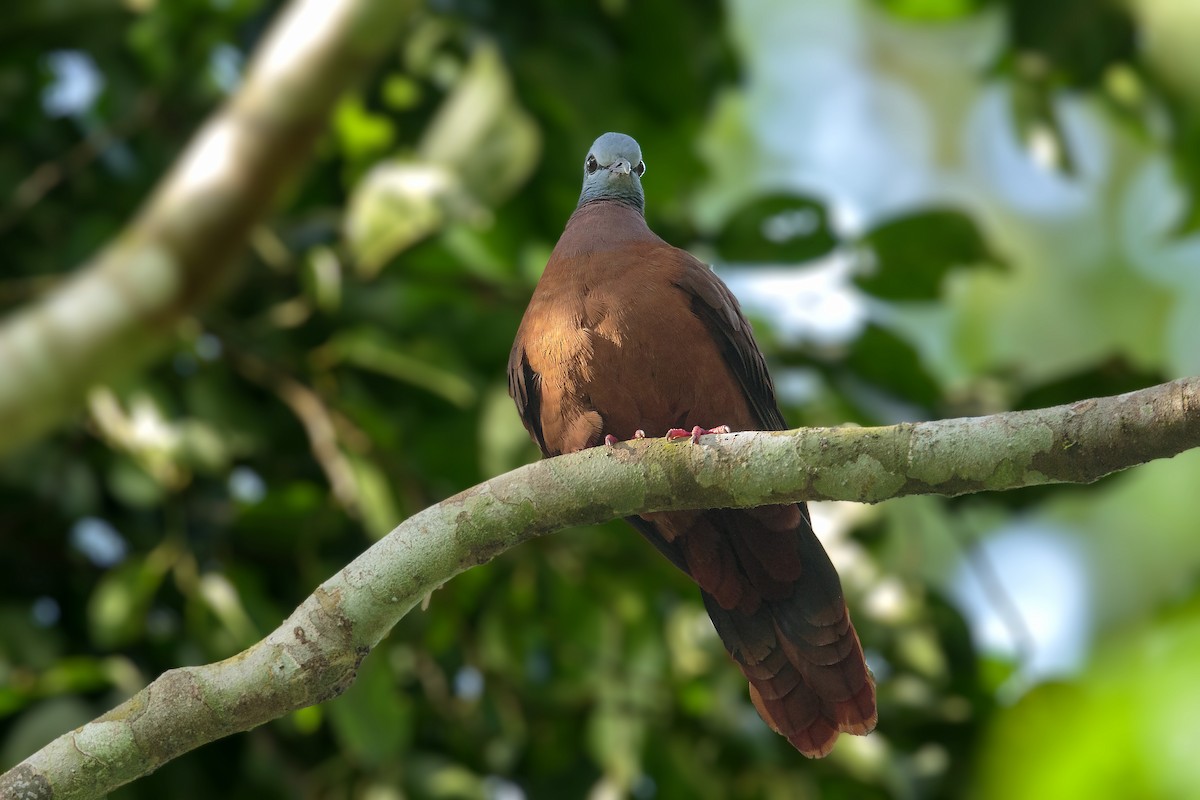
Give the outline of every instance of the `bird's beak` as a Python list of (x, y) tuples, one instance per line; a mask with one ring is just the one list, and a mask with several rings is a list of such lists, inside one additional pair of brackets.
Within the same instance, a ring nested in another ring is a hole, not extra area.
[(632, 169), (630, 164), (627, 160), (619, 159), (607, 168), (612, 172), (627, 175), (631, 173)]

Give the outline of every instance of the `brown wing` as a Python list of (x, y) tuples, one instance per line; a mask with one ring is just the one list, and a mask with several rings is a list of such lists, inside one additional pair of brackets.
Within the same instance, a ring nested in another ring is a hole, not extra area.
[(550, 455), (545, 442), (541, 422), (541, 406), (540, 377), (531, 367), (524, 349), (522, 336), (518, 335), (511, 351), (508, 366), (508, 388), (524, 426), (538, 445), (544, 456)]
[(725, 362), (734, 374), (763, 430), (782, 430), (787, 427), (777, 404), (774, 387), (763, 356), (754, 339), (751, 325), (745, 317), (736, 298), (724, 283), (707, 266), (680, 250), (686, 260), (685, 267), (675, 286), (690, 296), (693, 314), (704, 324), (719, 347)]

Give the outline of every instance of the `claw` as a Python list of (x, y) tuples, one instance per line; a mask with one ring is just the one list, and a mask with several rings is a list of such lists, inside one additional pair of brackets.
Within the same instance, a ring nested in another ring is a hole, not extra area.
[[(604, 444), (609, 447), (611, 447), (621, 441), (611, 434), (607, 434), (604, 439)], [(638, 429), (633, 434), (632, 439), (644, 439), (646, 436), (644, 430)]]
[(693, 444), (699, 444), (700, 437), (704, 435), (730, 433), (730, 428), (726, 425), (722, 425), (709, 429), (705, 429), (700, 426), (696, 426), (690, 431), (678, 428), (672, 428), (667, 432), (666, 437), (669, 440), (675, 440), (685, 438), (689, 438)]

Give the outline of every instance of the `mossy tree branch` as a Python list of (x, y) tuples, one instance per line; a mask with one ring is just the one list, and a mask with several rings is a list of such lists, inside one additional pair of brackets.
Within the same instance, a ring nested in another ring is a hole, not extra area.
[(532, 464), (471, 488), (410, 518), (319, 588), (274, 632), (239, 655), (215, 664), (171, 670), (109, 713), (53, 741), (0, 778), (0, 798), (97, 798), (198, 746), (336, 696), (353, 682), (358, 664), (414, 605), (453, 576), (533, 537), (565, 528), (642, 512), (806, 500), (878, 501), (913, 494), (955, 495), (1052, 483), (1088, 483), (1119, 470), (1200, 446), (1200, 378), (1186, 378), (1122, 396), (1093, 399), (1047, 409), (874, 428), (823, 428), (769, 433), (753, 432), (705, 437), (701, 446), (652, 440), (623, 443)]

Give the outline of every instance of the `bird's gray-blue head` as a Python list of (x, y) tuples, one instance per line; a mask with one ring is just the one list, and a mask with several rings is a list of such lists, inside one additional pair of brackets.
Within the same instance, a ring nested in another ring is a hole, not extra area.
[(640, 180), (646, 169), (638, 143), (631, 136), (609, 131), (595, 140), (584, 162), (584, 176), (579, 205), (598, 200), (613, 200), (634, 208), (640, 212), (644, 211), (644, 197)]

